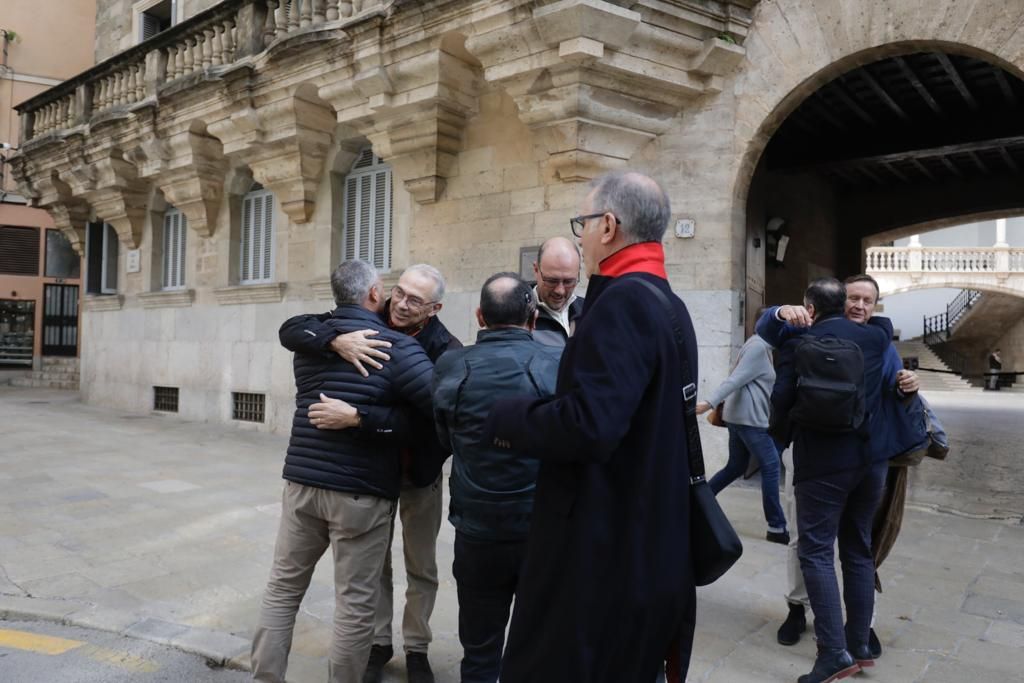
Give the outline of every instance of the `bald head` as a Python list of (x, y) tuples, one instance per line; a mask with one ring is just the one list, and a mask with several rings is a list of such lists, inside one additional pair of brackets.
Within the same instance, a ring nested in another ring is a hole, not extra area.
[(543, 243), (538, 252), (538, 258), (534, 266), (538, 298), (554, 311), (561, 311), (570, 301), (579, 278), (580, 264), (580, 256), (577, 247), (571, 240), (563, 237), (553, 237)]
[(479, 316), (483, 325), (489, 328), (511, 326), (528, 327), (532, 321), (536, 310), (536, 299), (532, 290), (517, 274), (509, 272), (500, 272), (488, 278), (481, 290)]

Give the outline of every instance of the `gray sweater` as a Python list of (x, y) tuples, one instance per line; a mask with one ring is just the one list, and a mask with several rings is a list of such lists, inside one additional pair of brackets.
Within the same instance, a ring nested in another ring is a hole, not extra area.
[(730, 424), (767, 428), (769, 424), (770, 406), (770, 397), (776, 376), (771, 356), (772, 347), (755, 333), (745, 343), (739, 353), (735, 367), (727, 379), (719, 386), (708, 400), (713, 407), (724, 401), (723, 419)]

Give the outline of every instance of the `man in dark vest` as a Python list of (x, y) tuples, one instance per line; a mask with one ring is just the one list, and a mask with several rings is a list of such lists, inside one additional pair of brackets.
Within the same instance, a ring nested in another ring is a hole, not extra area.
[[(404, 561), (408, 583), (402, 628), (409, 683), (433, 683), (434, 679), (427, 655), (432, 633), (429, 625), (438, 587), (436, 544), (442, 518), (443, 500), (441, 468), (450, 451), (438, 443), (432, 420), (405, 419), (408, 413), (380, 407), (358, 407), (326, 397), (310, 409), (322, 418), (321, 429), (342, 429), (354, 427), (367, 434), (390, 434), (416, 446), (403, 451), (403, 482), (398, 508), (402, 521)], [(463, 346), (447, 329), (437, 316), (442, 307), (445, 283), (440, 271), (426, 263), (409, 266), (401, 275), (383, 309), (382, 316), (389, 328), (413, 337), (435, 363), (445, 351)], [(380, 338), (376, 330), (368, 329), (342, 334), (324, 325), (324, 316), (302, 315), (290, 319), (281, 330), (282, 342), (288, 349), (344, 358), (366, 376), (365, 364), (377, 370), (387, 366), (389, 342)], [(393, 657), (392, 634), (393, 594), (391, 553), (389, 548), (384, 565), (374, 642), (366, 672), (365, 683), (380, 683), (386, 663)]]
[(533, 337), (541, 343), (552, 346), (563, 347), (574, 331), (577, 320), (583, 308), (584, 300), (575, 293), (580, 273), (580, 257), (578, 247), (565, 237), (554, 237), (545, 241), (539, 248), (537, 259), (533, 266), (536, 281), (535, 290), (539, 300), (538, 317)]
[[(653, 179), (634, 172), (613, 172), (595, 180), (578, 216), (571, 220), (573, 232), (580, 238), (589, 285), (584, 310), (562, 356), (555, 397), (498, 400), (483, 435), (492, 444), (541, 460), (525, 563), (516, 598), (501, 675), (502, 683), (532, 683), (654, 681), (670, 658), (669, 680), (685, 680), (695, 622), (695, 590), (691, 566), (688, 456), (682, 415), (683, 362), (697, 381), (697, 343), (686, 305), (672, 294), (667, 279), (662, 239), (670, 217), (669, 199)], [(670, 300), (684, 338), (678, 344), (670, 317), (649, 283)]]
[[(843, 317), (847, 296), (845, 285), (832, 277), (813, 281), (805, 292), (805, 308), (814, 322), (805, 334), (780, 346), (776, 384), (772, 395), (774, 436), (785, 445), (793, 444), (794, 482), (797, 511), (798, 547), (800, 564), (814, 618), (818, 652), (812, 671), (799, 678), (799, 683), (827, 683), (850, 675), (875, 663), (869, 643), (869, 632), (873, 607), (875, 566), (871, 550), (871, 523), (881, 498), (888, 466), (887, 457), (875, 458), (881, 450), (871, 443), (885, 436), (881, 408), (885, 356), (892, 339), (892, 325), (887, 319), (876, 317), (867, 325)], [(809, 337), (833, 337), (856, 344), (863, 358), (863, 420), (853, 431), (837, 432), (816, 428), (816, 424), (797, 424), (789, 419), (800, 393), (796, 368), (797, 347)], [(846, 627), (834, 565), (834, 548), (837, 538), (843, 573)]]
[(433, 384), (433, 400), (439, 438), (453, 450), (449, 520), (456, 529), (453, 570), (457, 585), (459, 609), (459, 638), (463, 648), (460, 683), (495, 683), (498, 678), (509, 612), (521, 573), (539, 462), (480, 441), (481, 430), (496, 397), (513, 395), (550, 396), (554, 391), (561, 349), (541, 344), (532, 335), (538, 304), (530, 286), (513, 273), (499, 273), (489, 278), (482, 287), (477, 317), (481, 327), (476, 344), (444, 355), (436, 366)]
[(410, 407), (418, 414), (432, 419), (430, 388), (433, 365), (421, 347), (409, 337), (389, 330), (378, 317), (385, 298), (375, 267), (363, 261), (345, 261), (334, 271), (331, 281), (337, 307), (322, 324), (340, 333), (369, 328), (391, 343), (391, 362), (370, 381), (362, 377), (353, 366), (332, 354), (298, 352), (295, 356), (296, 410), (285, 462), (281, 522), (275, 547), (273, 564), (252, 646), (252, 679), (267, 683), (283, 683), (297, 613), (317, 563), (329, 546), (333, 551), (336, 600), (333, 637), (329, 655), (329, 682), (340, 683), (358, 681), (366, 667), (373, 639), (380, 575), (390, 538), (390, 524), (401, 485), (400, 447), (382, 436), (361, 435), (351, 431), (323, 430), (309, 407), (324, 396), (343, 398), (360, 409), (373, 405), (404, 410)]

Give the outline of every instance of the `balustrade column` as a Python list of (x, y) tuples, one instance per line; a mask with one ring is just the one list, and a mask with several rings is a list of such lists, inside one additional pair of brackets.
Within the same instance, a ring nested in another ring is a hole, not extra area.
[(327, 0), (327, 4), (325, 16), (327, 21), (336, 21), (339, 17), (339, 0)]
[(343, 18), (347, 18), (353, 15), (353, 4), (351, 0), (340, 0), (340, 16)]
[(234, 24), (233, 20), (229, 19), (224, 21), (223, 26), (223, 32), (222, 36), (223, 46), (224, 64), (230, 64), (234, 59), (235, 45), (233, 33), (234, 31)]
[(289, 8), (288, 6), (287, 28), (287, 32), (290, 33), (296, 30), (299, 26), (299, 14), (305, 3), (301, 0), (292, 0)]

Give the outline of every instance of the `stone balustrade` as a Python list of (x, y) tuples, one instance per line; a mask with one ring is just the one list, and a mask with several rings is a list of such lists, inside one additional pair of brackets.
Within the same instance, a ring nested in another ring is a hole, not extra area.
[[(867, 272), (919, 272), (952, 273), (993, 272), (997, 271), (1024, 272), (1024, 249), (1011, 249), (996, 247), (874, 247), (867, 250)], [(1008, 268), (999, 268), (998, 255), (1002, 252), (1009, 252)]]
[(22, 123), (22, 140), (28, 141), (48, 134), (73, 128), (119, 107), (131, 107), (154, 95), (164, 85), (199, 72), (231, 66), (262, 51), (276, 42), (298, 34), (333, 25), (341, 26), (384, 11), (395, 0), (226, 0), (65, 82), (28, 101), (19, 107)]
[(1024, 294), (1024, 248), (1013, 248), (1003, 245), (988, 247), (928, 247), (915, 245), (904, 247), (874, 247), (866, 250), (866, 272), (878, 280), (881, 296), (921, 288), (947, 287)]

